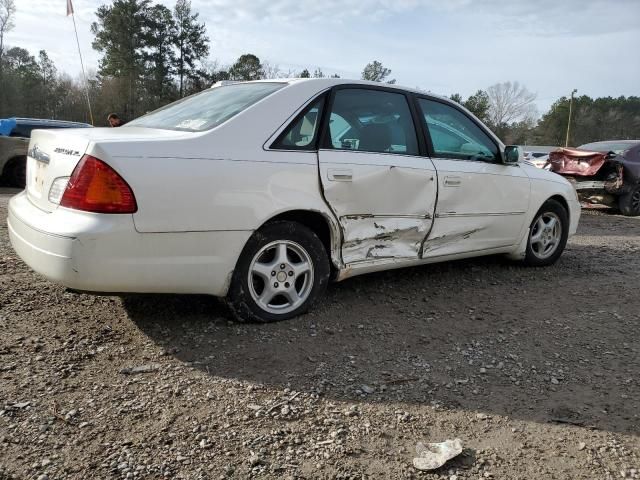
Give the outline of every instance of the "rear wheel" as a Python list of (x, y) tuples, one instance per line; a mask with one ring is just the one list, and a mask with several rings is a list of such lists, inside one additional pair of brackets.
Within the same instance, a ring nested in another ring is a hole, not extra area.
[(618, 200), (619, 208), (622, 214), (626, 216), (640, 216), (640, 184), (630, 191), (620, 196)]
[(235, 269), (227, 300), (237, 320), (242, 321), (270, 322), (288, 319), (306, 312), (310, 307), (325, 291), (330, 272), (329, 260), (323, 244), (315, 233), (305, 226), (296, 222), (281, 221), (269, 224), (254, 233), (247, 243)]
[(529, 230), (529, 235), (524, 263), (531, 266), (546, 266), (555, 263), (562, 253), (567, 242), (569, 226), (569, 220), (567, 212), (563, 206), (557, 201), (550, 199), (545, 202), (534, 218)]
[(4, 177), (7, 183), (11, 186), (19, 188), (25, 188), (26, 184), (26, 157), (16, 157), (9, 161), (4, 170)]

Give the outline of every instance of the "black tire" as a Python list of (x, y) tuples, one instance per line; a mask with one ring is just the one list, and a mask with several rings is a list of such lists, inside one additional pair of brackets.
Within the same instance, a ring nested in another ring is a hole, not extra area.
[(640, 185), (638, 185), (628, 192), (622, 195), (618, 198), (618, 202), (619, 208), (622, 214), (626, 216), (640, 216)]
[[(560, 256), (565, 248), (568, 236), (569, 226), (569, 220), (568, 213), (562, 204), (555, 200), (549, 199), (542, 206), (535, 216), (530, 226), (528, 237), (526, 253), (524, 261), (525, 265), (536, 267), (548, 266), (554, 264)], [(541, 229), (540, 221), (547, 226), (546, 220), (552, 221), (552, 218), (556, 220), (561, 230), (559, 232), (550, 227), (544, 227), (550, 229), (548, 233)], [(553, 239), (547, 243), (545, 239)], [(540, 233), (542, 238), (536, 236)], [(553, 240), (557, 243), (552, 244)], [(550, 246), (548, 251), (545, 249)]]
[[(328, 256), (323, 244), (314, 232), (300, 223), (288, 221), (277, 221), (267, 225), (255, 232), (244, 247), (235, 269), (227, 298), (227, 302), (237, 321), (272, 322), (293, 318), (305, 312), (324, 294), (330, 275), (330, 265)], [(299, 274), (295, 271), (299, 265), (311, 264), (308, 272)], [(282, 257), (278, 248), (285, 248), (285, 263), (280, 263)], [(256, 273), (271, 264), (266, 273)], [(291, 300), (290, 292), (298, 296), (297, 300)], [(274, 275), (266, 281), (265, 276)], [(270, 301), (266, 299), (274, 295)]]
[(17, 188), (25, 188), (26, 184), (26, 157), (17, 157), (10, 160), (5, 167), (3, 174), (3, 176), (8, 185)]

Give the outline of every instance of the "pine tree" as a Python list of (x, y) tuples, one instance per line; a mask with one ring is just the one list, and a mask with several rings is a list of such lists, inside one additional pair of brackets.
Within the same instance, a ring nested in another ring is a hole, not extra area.
[(201, 69), (198, 68), (198, 63), (204, 59), (209, 54), (209, 39), (206, 34), (206, 26), (202, 23), (198, 23), (198, 13), (192, 13), (190, 0), (178, 0), (174, 9), (174, 15), (177, 31), (174, 43), (177, 51), (176, 66), (176, 70), (179, 80), (179, 93), (180, 97), (184, 97), (184, 91), (185, 79), (192, 78), (197, 78)]

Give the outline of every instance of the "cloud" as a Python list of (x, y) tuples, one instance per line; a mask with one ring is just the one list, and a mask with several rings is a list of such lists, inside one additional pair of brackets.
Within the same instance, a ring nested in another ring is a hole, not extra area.
[[(465, 96), (497, 82), (518, 80), (548, 105), (555, 99), (575, 88), (588, 95), (637, 95), (640, 64), (629, 60), (625, 66), (625, 75), (611, 75), (620, 65), (622, 53), (640, 44), (640, 0), (324, 0), (192, 0), (192, 7), (205, 23), (212, 42), (211, 56), (223, 65), (232, 63), (241, 54), (251, 52), (273, 65), (297, 71), (319, 67), (326, 73), (337, 73), (348, 78), (359, 77), (365, 64), (376, 58), (393, 70), (392, 76), (401, 84), (420, 87), (444, 94), (458, 92)], [(19, 0), (16, 27), (5, 39), (8, 45), (25, 47), (34, 55), (45, 48), (60, 70), (76, 75), (80, 69), (71, 19), (65, 17), (65, 0)], [(100, 55), (91, 48), (92, 37), (89, 28), (98, 7), (113, 0), (73, 0), (81, 46), (87, 67), (96, 69)], [(176, 0), (151, 0), (172, 8)]]
[(193, 7), (200, 11), (207, 10), (212, 18), (229, 22), (242, 21), (282, 22), (329, 23), (364, 22), (374, 20), (381, 20), (390, 16), (427, 8), (436, 8), (442, 10), (453, 10), (468, 4), (470, 0), (449, 0), (445, 2), (438, 0), (327, 0), (321, 2), (306, 0), (260, 0), (242, 1), (220, 0), (192, 0)]
[(469, 7), (476, 13), (487, 15), (501, 22), (505, 29), (509, 31), (515, 30), (548, 34), (556, 36), (568, 35), (583, 36), (591, 36), (614, 32), (640, 30), (640, 1), (636, 0), (518, 0), (507, 1), (501, 0), (478, 0), (473, 2), (469, 1)]
[(193, 0), (193, 7), (215, 22), (232, 24), (236, 22), (253, 21), (264, 23), (289, 23), (293, 22), (316, 23), (339, 23), (357, 25), (363, 22), (380, 21), (395, 15), (400, 22), (405, 14), (407, 19), (412, 15), (447, 14), (461, 17), (476, 16), (477, 22), (488, 22), (488, 28), (500, 28), (509, 31), (524, 29), (531, 32), (586, 35), (639, 28), (640, 1), (636, 0), (450, 0), (328, 0), (321, 2), (306, 0)]

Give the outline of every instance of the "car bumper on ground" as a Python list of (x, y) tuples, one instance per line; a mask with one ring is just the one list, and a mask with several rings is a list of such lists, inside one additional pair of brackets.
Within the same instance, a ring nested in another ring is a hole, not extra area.
[(74, 289), (107, 293), (186, 293), (225, 296), (237, 258), (252, 232), (244, 231), (143, 233), (136, 232), (132, 215), (110, 215), (89, 213), (60, 208), (50, 213), (41, 210), (30, 202), (24, 191), (9, 201), (8, 224), (10, 240), (14, 249), (29, 267), (52, 281)]

